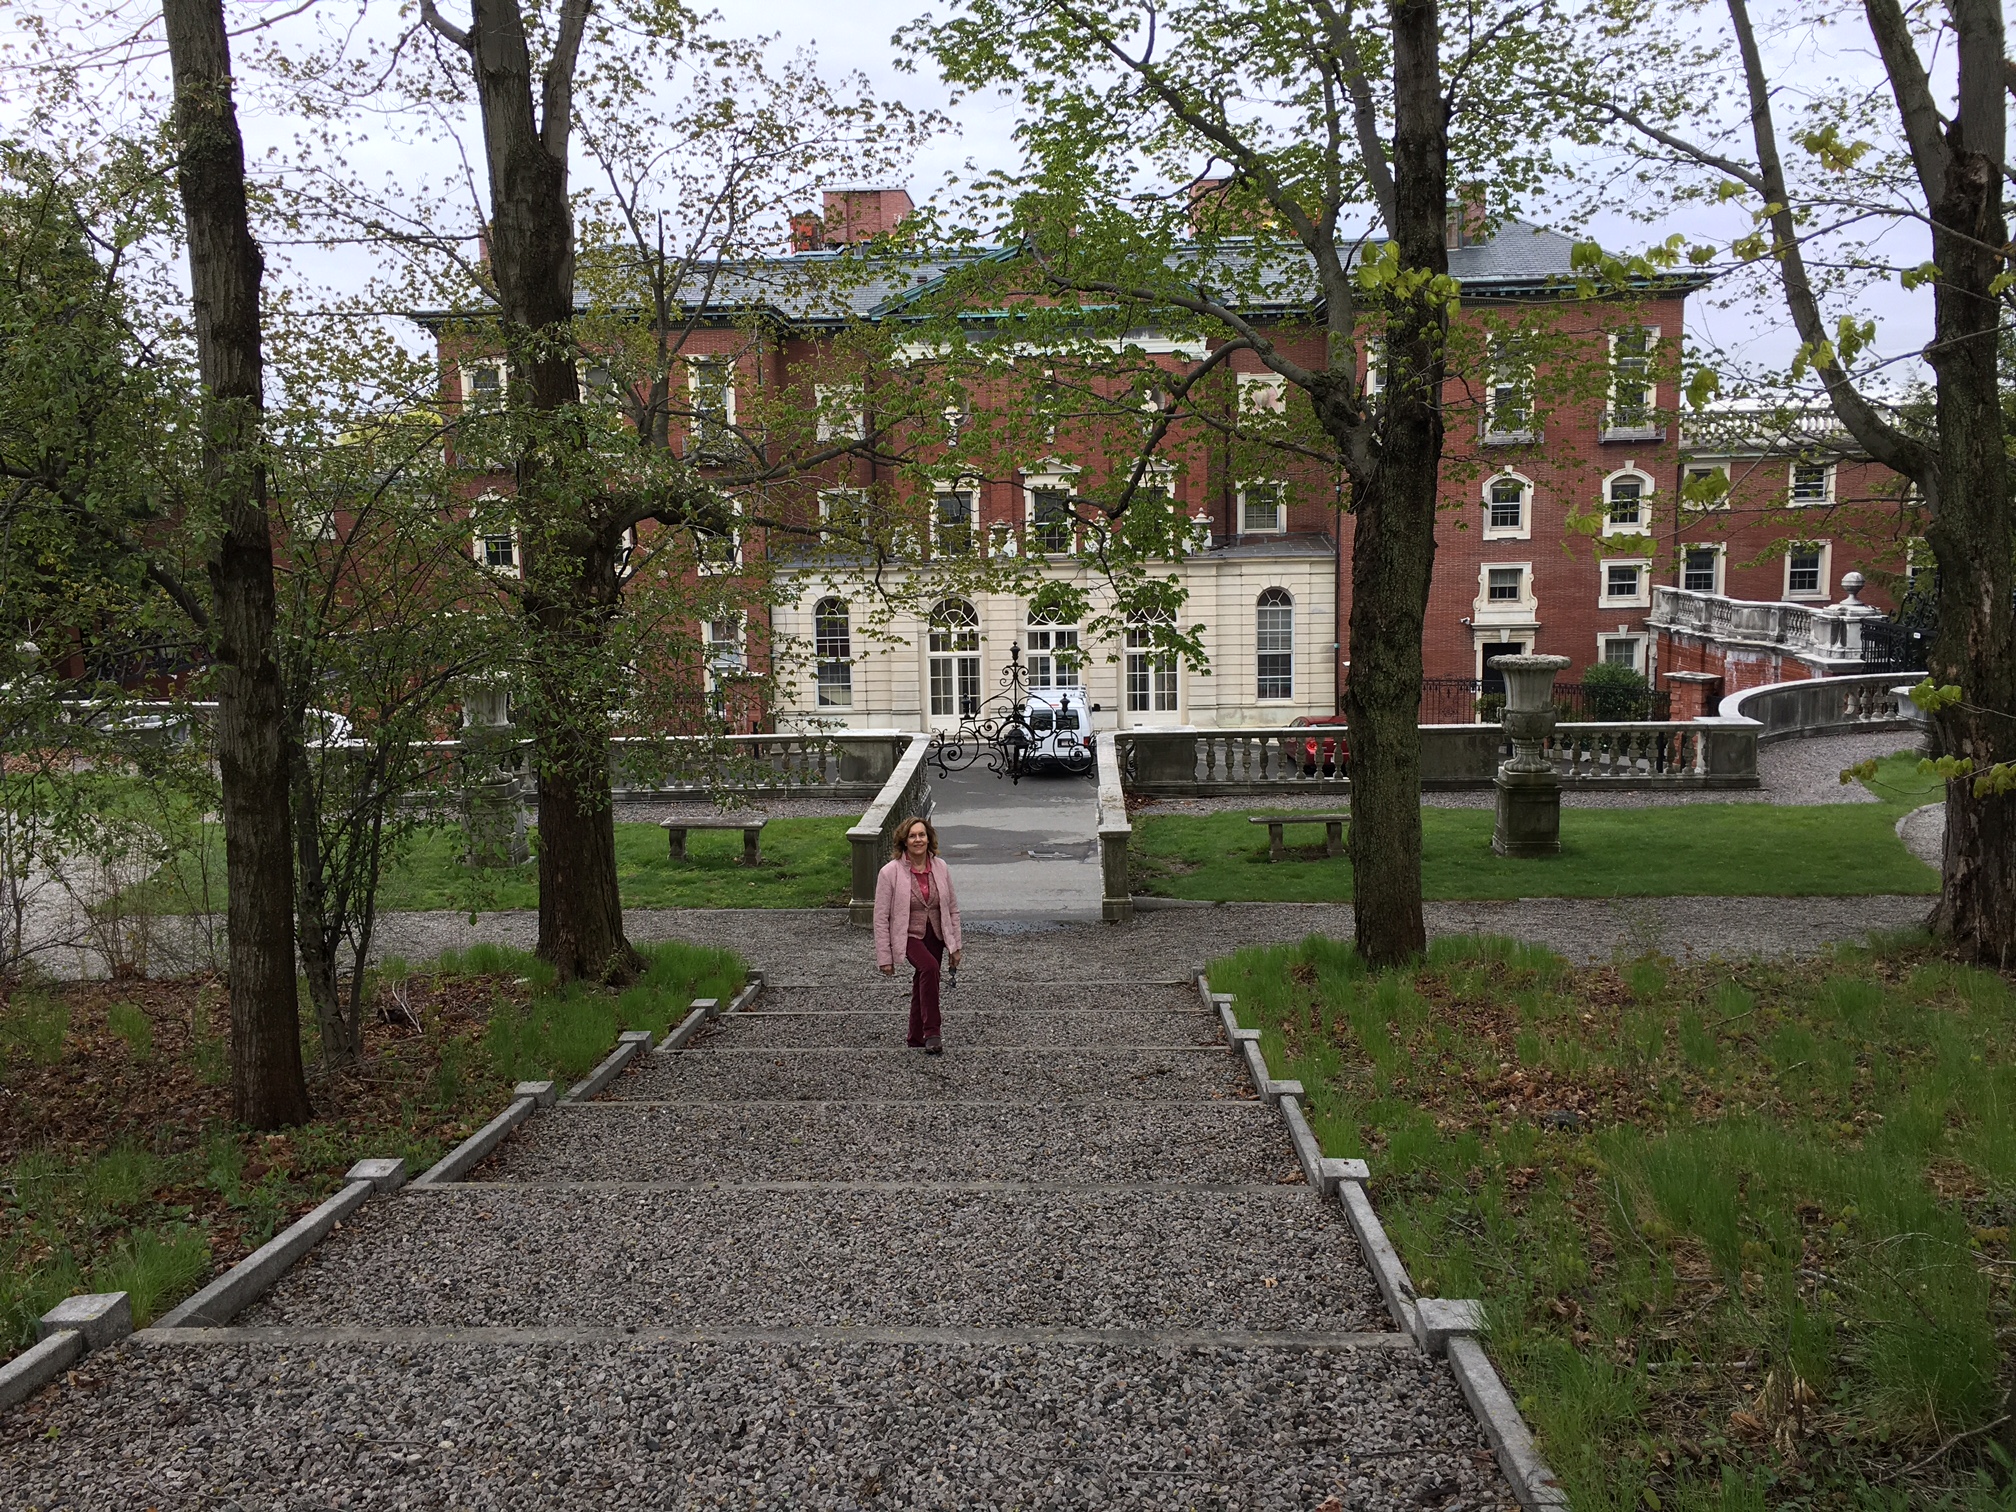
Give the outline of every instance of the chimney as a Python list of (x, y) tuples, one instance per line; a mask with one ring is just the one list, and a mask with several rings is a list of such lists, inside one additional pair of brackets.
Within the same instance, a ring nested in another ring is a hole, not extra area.
[(825, 245), (824, 227), (820, 215), (815, 212), (807, 211), (794, 214), (789, 218), (790, 232), (790, 250), (794, 253), (807, 253), (821, 251)]
[(1450, 249), (1480, 245), (1486, 240), (1487, 214), (1484, 184), (1472, 183), (1462, 186), (1459, 201), (1449, 207), (1446, 232), (1446, 246)]
[(892, 231), (915, 208), (908, 192), (900, 188), (868, 188), (829, 189), (824, 195), (824, 241), (827, 246), (853, 246)]

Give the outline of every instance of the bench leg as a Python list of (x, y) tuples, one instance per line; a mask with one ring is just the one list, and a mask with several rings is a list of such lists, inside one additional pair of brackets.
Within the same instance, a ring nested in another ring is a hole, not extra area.
[(686, 844), (687, 832), (680, 828), (668, 829), (669, 854), (672, 861), (685, 861), (687, 857)]
[(1326, 850), (1329, 857), (1340, 857), (1344, 851), (1342, 828), (1342, 821), (1326, 821)]
[(754, 867), (760, 865), (760, 833), (755, 830), (743, 830), (744, 844), (743, 865)]
[(1270, 864), (1283, 862), (1285, 858), (1285, 844), (1283, 834), (1283, 827), (1280, 823), (1268, 825), (1270, 853)]

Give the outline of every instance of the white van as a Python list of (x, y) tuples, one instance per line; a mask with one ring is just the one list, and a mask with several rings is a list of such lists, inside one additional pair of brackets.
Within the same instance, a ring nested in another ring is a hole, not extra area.
[(1090, 771), (1096, 757), (1090, 703), (1083, 687), (1062, 687), (1029, 691), (1025, 714), (1032, 743), (1025, 759), (1029, 770), (1059, 770), (1075, 775)]

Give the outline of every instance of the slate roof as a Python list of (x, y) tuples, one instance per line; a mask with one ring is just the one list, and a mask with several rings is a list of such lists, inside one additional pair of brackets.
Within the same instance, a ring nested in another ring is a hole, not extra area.
[[(906, 306), (955, 271), (984, 261), (1013, 259), (1013, 248), (979, 252), (897, 254), (862, 258), (841, 251), (797, 254), (712, 264), (673, 293), (675, 301), (692, 314), (730, 320), (756, 313), (784, 324), (815, 328), (851, 320), (903, 319)], [(1486, 242), (1449, 250), (1450, 272), (1473, 298), (1560, 296), (1572, 282), (1572, 238), (1522, 222), (1505, 221)], [(1296, 247), (1273, 243), (1260, 253), (1249, 240), (1234, 238), (1220, 243), (1199, 273), (1208, 285), (1217, 269), (1227, 290), (1242, 286), (1266, 291), (1237, 301), (1251, 311), (1314, 312), (1319, 306), (1318, 288), (1308, 263)], [(1657, 287), (1675, 292), (1704, 286), (1707, 276), (1688, 272), (1659, 280)], [(1340, 231), (1340, 239), (1352, 242), (1351, 262), (1376, 245), (1359, 225)], [(429, 311), (415, 317), (430, 329), (455, 317), (453, 312)], [(577, 291), (577, 308), (589, 308), (590, 297)], [(1276, 265), (1256, 270), (1256, 256)], [(1173, 258), (1179, 265), (1187, 259), (1180, 248)]]

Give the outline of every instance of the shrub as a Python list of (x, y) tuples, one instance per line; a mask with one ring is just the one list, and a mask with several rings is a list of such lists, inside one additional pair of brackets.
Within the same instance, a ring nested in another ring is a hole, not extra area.
[(1582, 679), (1587, 708), (1587, 718), (1596, 722), (1633, 720), (1648, 717), (1651, 707), (1651, 686), (1647, 678), (1633, 667), (1616, 663), (1598, 663), (1588, 668)]

